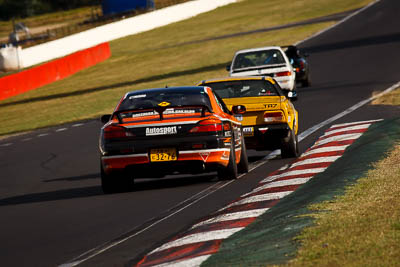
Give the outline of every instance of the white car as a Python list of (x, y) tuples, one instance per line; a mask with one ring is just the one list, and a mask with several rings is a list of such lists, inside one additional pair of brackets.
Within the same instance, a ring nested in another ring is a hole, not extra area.
[(291, 64), (288, 58), (280, 46), (269, 46), (267, 47), (257, 48), (241, 50), (236, 52), (231, 64), (226, 67), (232, 77), (253, 76), (269, 76), (274, 78), (279, 84), (282, 89), (289, 90), (294, 90), (296, 87), (296, 83), (295, 79), (296, 73)]

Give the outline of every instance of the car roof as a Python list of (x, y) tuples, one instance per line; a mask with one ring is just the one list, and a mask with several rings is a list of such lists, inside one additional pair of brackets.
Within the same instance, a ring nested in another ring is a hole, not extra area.
[(214, 79), (204, 80), (199, 83), (199, 85), (202, 85), (208, 83), (218, 82), (233, 81), (244, 80), (242, 81), (249, 80), (266, 80), (274, 84), (277, 82), (272, 78), (268, 76), (243, 76), (241, 77), (230, 77), (218, 78)]
[(281, 47), (279, 46), (264, 46), (266, 47), (253, 48), (240, 50), (235, 53), (235, 54), (251, 52), (267, 50), (276, 49), (283, 51)]
[(204, 92), (204, 86), (180, 86), (176, 87), (172, 87), (158, 88), (154, 88), (138, 90), (133, 91), (126, 93), (125, 97), (124, 98), (134, 95), (141, 94), (149, 93), (149, 92), (153, 93), (178, 92), (197, 93)]

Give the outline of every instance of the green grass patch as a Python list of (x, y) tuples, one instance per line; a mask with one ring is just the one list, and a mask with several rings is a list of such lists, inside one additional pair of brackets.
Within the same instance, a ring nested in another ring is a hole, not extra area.
[(316, 212), (313, 216), (316, 220), (314, 226), (305, 230), (298, 238), (302, 245), (296, 258), (286, 266), (399, 266), (400, 252), (400, 146), (399, 143), (388, 157), (375, 164), (374, 169), (369, 171), (365, 177), (360, 179), (356, 185), (348, 187), (346, 194), (337, 198), (336, 200), (314, 205), (310, 208)]
[(186, 43), (243, 31), (247, 31), (305, 20), (362, 7), (371, 1), (369, 0), (300, 0), (289, 3), (276, 0), (246, 0), (220, 8), (187, 20), (140, 34), (127, 37), (111, 42), (112, 57), (108, 60), (63, 80), (0, 102), (0, 117), (4, 118), (0, 130), (0, 136), (97, 117), (101, 114), (111, 112), (121, 96), (128, 91), (146, 88), (185, 85), (193, 85), (204, 79), (226, 76), (225, 66), (231, 59), (235, 51), (240, 49), (270, 45), (287, 45), (308, 37), (334, 23), (330, 22), (296, 27), (275, 31), (184, 45)]

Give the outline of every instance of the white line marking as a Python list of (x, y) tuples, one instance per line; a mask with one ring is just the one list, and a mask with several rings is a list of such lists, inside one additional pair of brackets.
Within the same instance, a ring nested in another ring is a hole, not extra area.
[(47, 136), (50, 134), (48, 133), (45, 133), (37, 135), (37, 137), (42, 137)]
[(222, 214), (207, 220), (201, 222), (191, 227), (191, 229), (192, 229), (208, 224), (225, 221), (241, 219), (248, 218), (252, 218), (257, 217), (267, 211), (270, 208), (266, 208), (262, 209), (259, 209), (249, 210), (237, 212)]
[[(362, 121), (346, 123), (332, 125), (330, 128), (332, 129), (345, 126), (350, 126), (355, 125), (357, 126), (359, 124), (370, 124), (376, 122), (383, 121), (383, 119), (375, 119), (377, 120), (372, 120)], [(329, 130), (330, 129), (326, 130), (329, 131)]]
[(322, 157), (314, 158), (303, 160), (294, 163), (289, 167), (291, 168), (299, 166), (308, 164), (321, 163), (330, 163), (336, 161), (339, 157), (340, 159), (341, 155), (339, 156), (334, 156)]
[(343, 145), (341, 146), (330, 146), (317, 148), (315, 149), (311, 148), (310, 150), (303, 153), (300, 158), (302, 158), (313, 154), (322, 153), (332, 152), (345, 151), (345, 150), (349, 145)]
[(332, 123), (332, 122), (337, 120), (354, 111), (368, 103), (388, 93), (389, 93), (399, 87), (400, 87), (400, 81), (398, 82), (382, 92), (365, 100), (361, 101), (355, 105), (336, 115), (312, 127), (303, 132), (298, 136), (298, 140), (300, 141), (307, 137), (319, 129), (323, 127)]
[(260, 182), (260, 183), (269, 182), (269, 181), (284, 177), (297, 175), (306, 174), (314, 175), (321, 172), (325, 171), (326, 167), (322, 167), (324, 168), (311, 168), (304, 170), (297, 170), (286, 172), (285, 172), (281, 174), (270, 176)]
[(24, 142), (32, 140), (34, 138), (28, 137), (30, 138), (26, 138), (20, 141)]
[(188, 235), (173, 241), (166, 243), (158, 248), (154, 250), (150, 253), (147, 255), (157, 252), (171, 248), (190, 244), (195, 243), (204, 242), (208, 241), (215, 240), (225, 239), (235, 233), (243, 229), (245, 227), (239, 227), (237, 228), (227, 229), (204, 232)]
[(246, 204), (256, 202), (266, 201), (271, 200), (280, 199), (288, 195), (294, 191), (284, 191), (282, 192), (270, 193), (258, 195), (250, 197), (248, 197), (239, 201), (237, 201), (227, 206), (220, 210), (224, 210), (231, 207), (243, 204)]
[(220, 185), (208, 193), (189, 203), (185, 206), (166, 216), (158, 220), (152, 224), (143, 229), (128, 236), (120, 240), (113, 242), (109, 244), (102, 245), (96, 248), (90, 250), (82, 254), (74, 259), (70, 262), (60, 265), (64, 267), (70, 267), (78, 265), (106, 251), (134, 237), (142, 233), (156, 225), (169, 218), (189, 207), (196, 203), (202, 199), (233, 182), (235, 180), (232, 180), (221, 185), (220, 184), (220, 182), (214, 185), (210, 186), (193, 196), (187, 199), (176, 205), (177, 206), (188, 201), (198, 195), (210, 189), (215, 186)]
[(318, 146), (330, 143), (331, 142), (344, 141), (351, 140), (355, 140), (359, 138), (363, 133), (356, 133), (352, 134), (345, 134), (337, 136), (330, 137), (323, 139), (318, 140), (315, 144), (317, 146)]
[(59, 128), (61, 129), (57, 129), (56, 132), (60, 132), (65, 131), (69, 128)]
[(355, 12), (344, 18), (335, 24), (320, 31), (311, 36), (300, 41), (294, 44), (297, 45), (298, 45), (302, 43), (318, 36), (332, 29), (345, 22), (354, 16), (357, 15), (365, 10), (370, 7), (374, 5), (379, 2), (381, 1), (379, 0), (375, 0), (377, 1), (372, 2), (366, 6)]
[[(334, 134), (336, 134), (349, 131), (358, 130), (364, 130), (368, 129), (371, 124), (369, 123), (370, 124), (365, 124), (353, 126), (342, 128), (334, 130), (330, 130), (328, 129), (323, 136), (328, 136)], [(331, 128), (333, 128), (332, 126)]]
[(0, 147), (7, 147), (13, 145), (13, 143), (7, 143), (0, 145)]
[(79, 127), (84, 125), (84, 123), (76, 123), (78, 124), (73, 124), (72, 127)]
[(244, 196), (250, 195), (257, 192), (270, 188), (286, 186), (291, 185), (298, 185), (306, 183), (306, 182), (312, 178), (313, 177), (309, 177), (307, 178), (296, 178), (268, 183), (254, 189), (250, 192), (243, 195)]
[(209, 255), (204, 255), (197, 257), (184, 260), (181, 260), (169, 262), (158, 265), (152, 266), (155, 267), (167, 267), (171, 266), (176, 267), (197, 267), (201, 265), (201, 263), (208, 259), (211, 255), (211, 254)]

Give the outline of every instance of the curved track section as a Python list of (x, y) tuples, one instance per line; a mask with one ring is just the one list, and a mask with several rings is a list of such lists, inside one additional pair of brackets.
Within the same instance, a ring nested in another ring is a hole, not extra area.
[[(266, 154), (249, 151), (249, 159), (256, 168), (245, 176), (220, 188), (214, 176), (207, 175), (184, 177), (169, 177), (164, 179), (139, 181), (135, 192), (103, 196), (100, 186), (97, 140), (101, 124), (95, 121), (89, 121), (82, 124), (66, 125), (0, 141), (0, 207), (2, 227), (0, 231), (1, 244), (0, 261), (3, 266), (53, 266), (71, 262), (78, 257), (126, 236), (144, 229), (152, 222), (161, 221), (144, 231), (81, 262), (79, 266), (118, 266), (140, 261), (145, 255), (161, 246), (183, 231), (257, 187), (268, 174), (291, 162), (278, 157), (270, 158), (267, 164), (259, 164)], [(295, 104), (300, 113), (300, 132), (304, 132), (364, 100), (370, 98), (373, 93), (382, 91), (400, 80), (397, 64), (400, 60), (400, 33), (397, 21), (400, 10), (400, 2), (395, 0), (382, 0), (330, 30), (300, 44), (308, 53), (312, 71), (313, 86), (309, 88), (299, 88), (299, 100)], [(400, 113), (398, 108), (364, 105), (355, 112), (344, 114), (334, 124), (394, 117), (399, 117)], [(322, 125), (301, 141), (300, 146), (302, 152), (309, 148), (330, 125)], [(205, 196), (183, 210), (184, 203), (191, 203), (202, 191)]]

